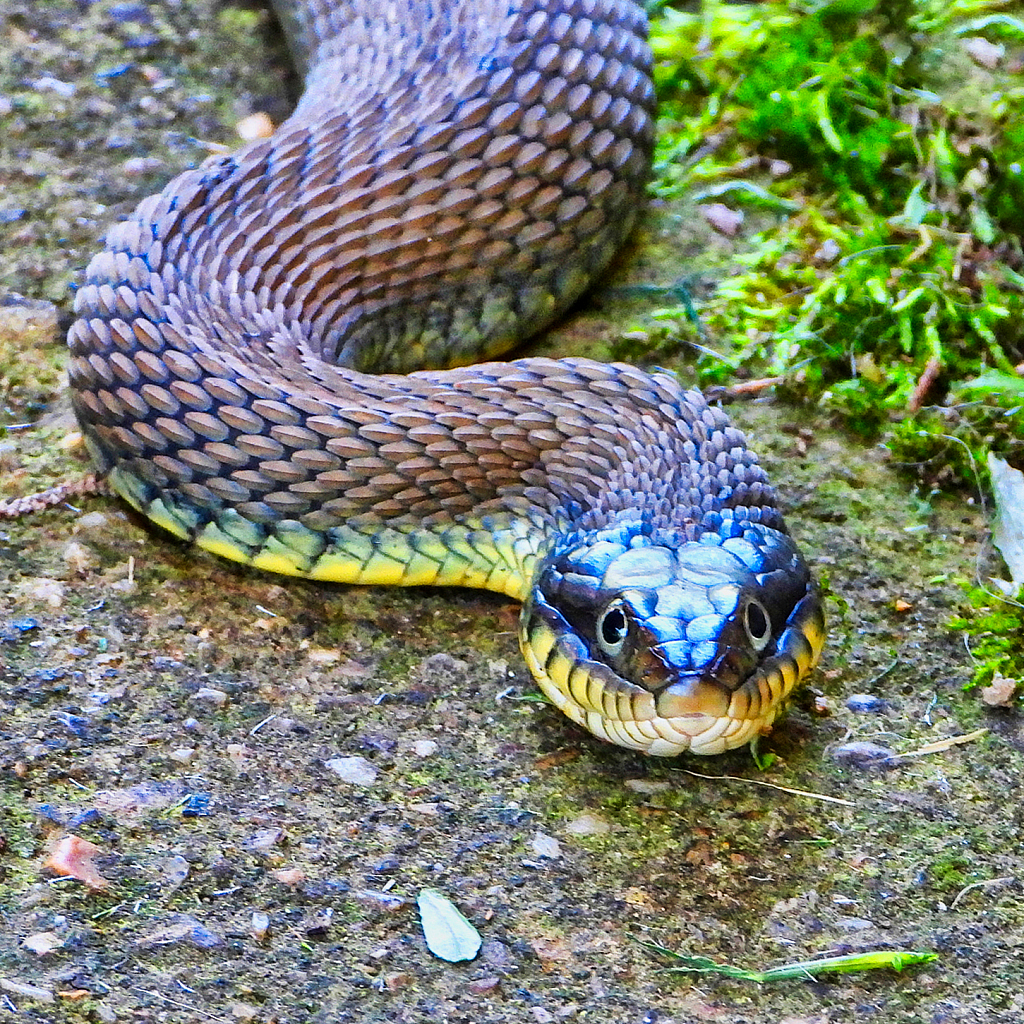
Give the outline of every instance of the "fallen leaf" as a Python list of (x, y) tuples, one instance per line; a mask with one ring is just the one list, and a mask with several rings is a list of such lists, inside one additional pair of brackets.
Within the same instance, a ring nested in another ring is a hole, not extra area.
[(476, 957), (482, 945), (482, 938), (476, 929), (448, 898), (435, 889), (422, 889), (417, 898), (422, 928), (428, 949), (434, 955), (449, 962), (469, 961)]
[(61, 838), (54, 846), (43, 867), (62, 877), (72, 877), (94, 890), (101, 890), (108, 887), (109, 883), (100, 873), (94, 862), (94, 858), (103, 852), (94, 844), (75, 835), (68, 835)]
[(983, 702), (991, 707), (1009, 706), (1013, 703), (1018, 681), (1005, 677), (996, 671), (990, 685), (980, 689), (979, 693)]
[(996, 517), (993, 529), (993, 542), (1000, 552), (1010, 572), (1012, 582), (993, 580), (1009, 597), (1016, 597), (1024, 587), (1024, 474), (990, 453), (987, 462), (995, 497)]

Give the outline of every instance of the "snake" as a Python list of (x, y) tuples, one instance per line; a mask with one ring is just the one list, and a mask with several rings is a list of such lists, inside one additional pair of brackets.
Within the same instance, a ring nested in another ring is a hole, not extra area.
[(654, 145), (655, 104), (646, 14), (629, 0), (283, 0), (277, 5), (306, 80), (295, 110), (271, 135), (185, 171), (111, 229), (76, 295), (68, 358), (73, 406), (91, 457), (114, 491), (154, 524), (219, 556), (270, 572), (344, 584), (462, 586), (496, 591), (522, 603), (518, 638), (526, 663), (546, 697), (572, 720), (603, 740), (656, 756), (721, 753), (764, 734), (821, 654), (825, 632), (821, 593), (787, 528), (764, 470), (726, 414), (668, 371), (580, 358), (498, 358), (563, 315), (622, 247), (644, 205)]

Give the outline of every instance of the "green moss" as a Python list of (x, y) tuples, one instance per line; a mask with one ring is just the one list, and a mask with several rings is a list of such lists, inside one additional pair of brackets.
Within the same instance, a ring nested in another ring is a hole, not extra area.
[(958, 851), (944, 851), (928, 865), (928, 877), (933, 887), (946, 895), (955, 896), (957, 892), (977, 879), (977, 872), (971, 869), (975, 867), (965, 853)]
[(1020, 639), (1024, 634), (1024, 608), (1019, 604), (1001, 600), (992, 592), (972, 586), (965, 586), (968, 604), (961, 614), (951, 621), (950, 628), (966, 634), (967, 643), (974, 662), (974, 669), (967, 689), (991, 683), (997, 674), (1019, 682), (1024, 680), (1024, 648)]
[(251, 36), (259, 30), (264, 19), (263, 12), (232, 7), (221, 10), (217, 15), (218, 29), (228, 35)]
[[(653, 32), (664, 121), (654, 192), (668, 198), (704, 185), (698, 197), (745, 205), (759, 227), (713, 296), (698, 309), (704, 353), (696, 363), (704, 384), (718, 383), (738, 373), (784, 376), (791, 397), (818, 403), (864, 437), (892, 432), (900, 458), (914, 450), (928, 458), (944, 453), (952, 407), (961, 438), (976, 458), (987, 450), (1021, 456), (1019, 398), (997, 388), (980, 398), (970, 385), (994, 370), (1018, 385), (1024, 350), (1015, 327), (1024, 317), (1024, 257), (1015, 236), (1024, 194), (1020, 157), (1024, 136), (1024, 94), (1008, 72), (992, 71), (991, 91), (947, 88), (968, 61), (960, 35), (997, 29), (957, 22), (981, 9), (972, 4), (944, 10), (922, 0), (892, 4), (867, 0), (806, 5), (786, 1), (745, 6), (708, 3), (700, 16), (668, 11)], [(693, 305), (680, 303), (657, 312), (658, 345), (665, 348), (674, 322), (679, 340), (693, 338)], [(915, 434), (936, 436), (927, 455)], [(774, 177), (756, 169), (756, 159), (775, 168)]]

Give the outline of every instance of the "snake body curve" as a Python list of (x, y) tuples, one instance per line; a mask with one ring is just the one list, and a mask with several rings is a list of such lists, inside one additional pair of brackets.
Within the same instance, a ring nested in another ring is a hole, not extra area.
[(307, 0), (285, 8), (307, 71), (305, 92), (292, 117), (271, 137), (181, 175), (109, 233), (105, 250), (90, 262), (69, 338), (73, 403), (93, 458), (119, 494), (158, 525), (217, 554), (271, 571), (345, 583), (467, 585), (502, 592), (523, 601), (520, 644), (539, 686), (569, 717), (604, 739), (653, 754), (715, 753), (746, 742), (770, 726), (789, 692), (817, 661), (825, 633), (820, 601), (755, 457), (724, 415), (669, 374), (583, 360), (529, 359), (456, 368), (475, 357), (491, 358), (547, 325), (573, 301), (620, 247), (641, 205), (653, 147), (653, 93), (644, 14), (627, 0)]

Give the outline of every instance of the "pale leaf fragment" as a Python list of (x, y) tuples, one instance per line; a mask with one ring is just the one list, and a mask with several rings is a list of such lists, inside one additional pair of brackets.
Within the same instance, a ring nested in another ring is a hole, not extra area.
[(107, 888), (110, 883), (101, 874), (93, 859), (103, 852), (97, 845), (72, 834), (63, 837), (54, 844), (44, 867), (59, 876), (73, 878), (82, 883), (92, 890), (101, 890)]
[(446, 896), (434, 889), (422, 889), (417, 898), (422, 927), (427, 946), (433, 955), (449, 962), (469, 961), (475, 958), (479, 952), (482, 944), (481, 936), (474, 927)]
[(1017, 680), (1011, 678), (1007, 678), (997, 671), (994, 675), (991, 684), (983, 688), (979, 691), (982, 701), (986, 704), (993, 707), (1007, 707), (1013, 704), (1017, 686)]
[(1010, 571), (1011, 581), (993, 580), (1010, 598), (1016, 597), (1024, 587), (1024, 474), (990, 453), (988, 457), (988, 466), (995, 496), (996, 516), (993, 531), (993, 542), (1000, 552)]

